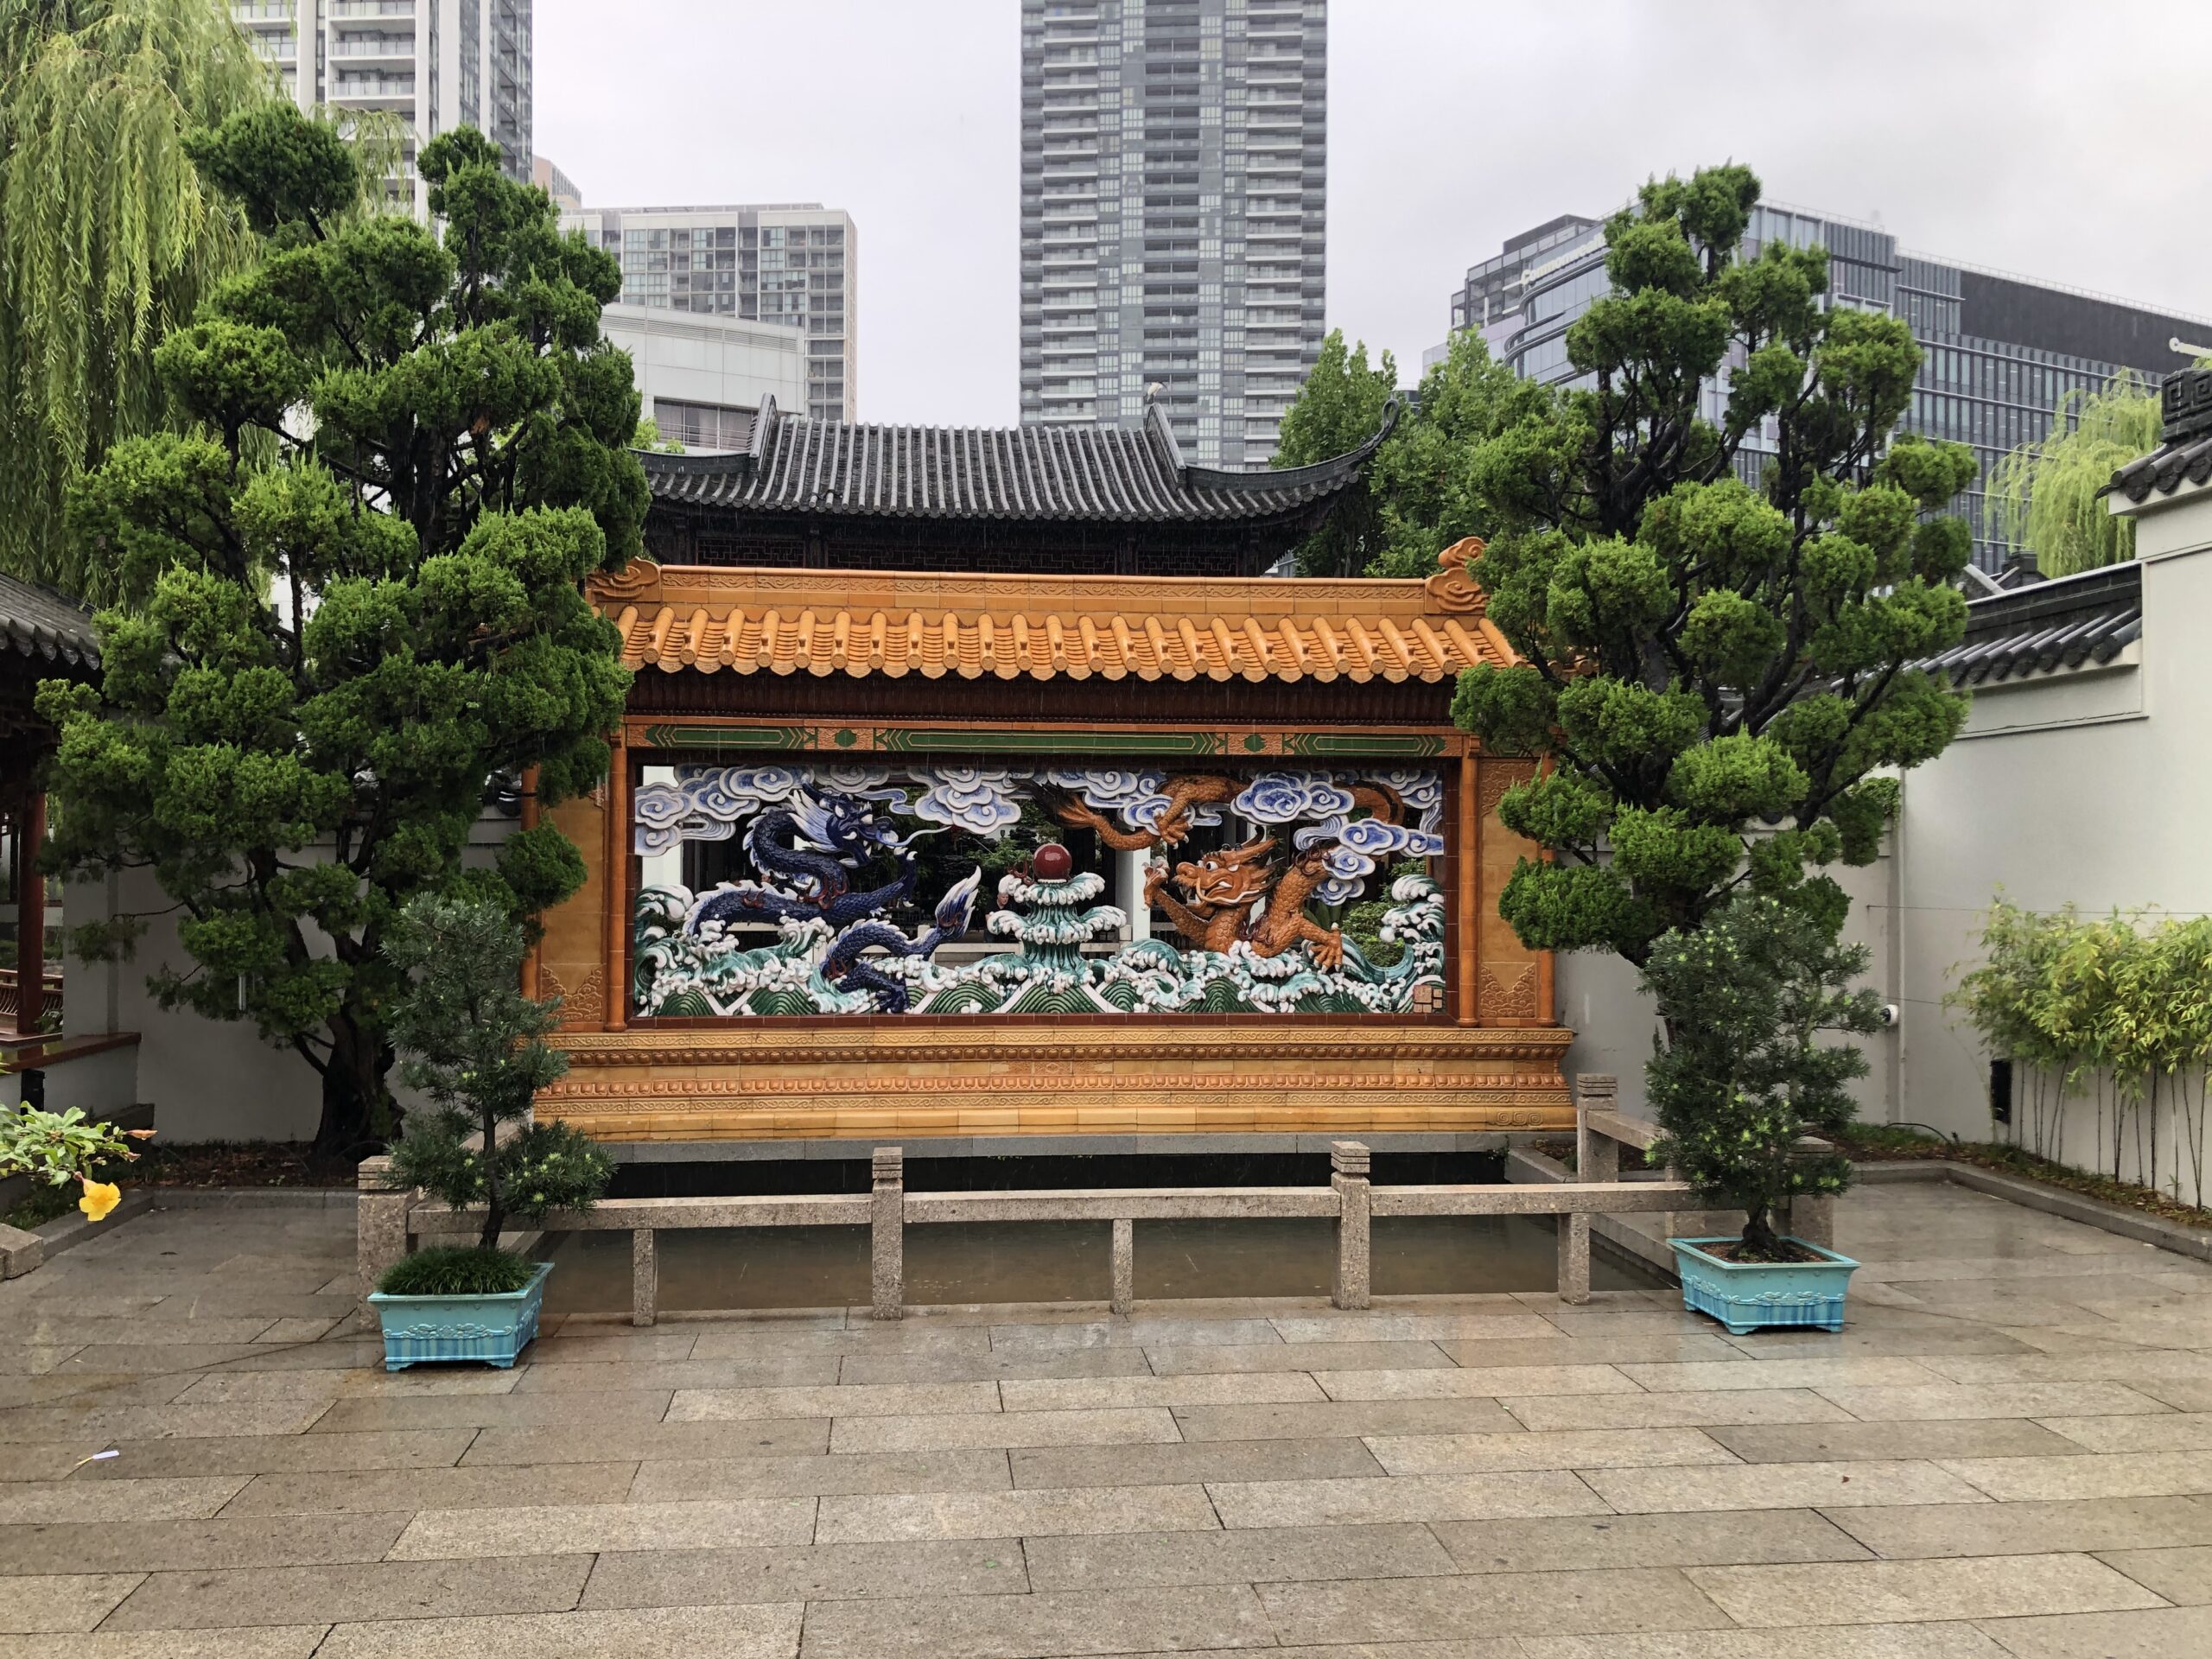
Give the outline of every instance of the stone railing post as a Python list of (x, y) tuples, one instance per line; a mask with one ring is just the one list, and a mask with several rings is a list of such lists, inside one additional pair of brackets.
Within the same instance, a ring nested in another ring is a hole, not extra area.
[(1829, 1249), (1834, 1249), (1834, 1195), (1801, 1194), (1792, 1199), (1789, 1206), (1789, 1233), (1807, 1243)]
[(871, 1273), (873, 1318), (893, 1321), (903, 1318), (903, 1148), (892, 1146), (874, 1150), (871, 1226)]
[(1572, 1305), (1587, 1304), (1591, 1295), (1591, 1216), (1586, 1212), (1563, 1213), (1557, 1217), (1558, 1263), (1557, 1281), (1559, 1300)]
[(383, 1274), (409, 1254), (409, 1210), (414, 1198), (411, 1192), (390, 1186), (391, 1159), (380, 1154), (364, 1160), (357, 1169), (357, 1270), (359, 1294), (362, 1299), (358, 1319), (365, 1328), (373, 1328), (378, 1320), (365, 1299), (375, 1289)]
[(1362, 1142), (1343, 1141), (1332, 1142), (1332, 1185), (1338, 1196), (1337, 1255), (1332, 1300), (1334, 1306), (1344, 1309), (1367, 1309), (1370, 1304), (1370, 1149)]
[(658, 1287), (657, 1233), (651, 1226), (632, 1229), (632, 1324), (638, 1327), (648, 1327), (656, 1324)]
[(1618, 1143), (1609, 1136), (1592, 1133), (1587, 1121), (1591, 1111), (1618, 1111), (1618, 1077), (1609, 1074), (1584, 1074), (1576, 1077), (1577, 1156), (1576, 1180), (1583, 1182), (1611, 1182), (1618, 1179)]
[(1110, 1248), (1111, 1275), (1110, 1309), (1116, 1314), (1127, 1315), (1132, 1313), (1134, 1305), (1134, 1224), (1131, 1219), (1120, 1218), (1111, 1221)]

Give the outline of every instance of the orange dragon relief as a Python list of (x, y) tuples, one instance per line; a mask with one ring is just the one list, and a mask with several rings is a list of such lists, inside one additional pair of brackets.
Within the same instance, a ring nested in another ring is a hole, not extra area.
[[(1269, 861), (1277, 843), (1272, 836), (1175, 864), (1172, 880), (1183, 896), (1166, 891), (1171, 877), (1164, 858), (1151, 861), (1145, 880), (1145, 901), (1163, 909), (1186, 941), (1206, 950), (1224, 954), (1239, 940), (1248, 943), (1255, 955), (1270, 958), (1303, 943), (1318, 967), (1332, 970), (1343, 962), (1343, 938), (1339, 928), (1324, 927), (1306, 914), (1305, 904), (1328, 876), (1325, 860), (1336, 842), (1325, 840), (1306, 848), (1281, 867)], [(1051, 805), (1058, 823), (1094, 831), (1103, 844), (1120, 851), (1148, 850), (1180, 844), (1193, 829), (1192, 808), (1232, 801), (1244, 786), (1240, 780), (1220, 775), (1191, 774), (1167, 778), (1161, 789), (1171, 803), (1148, 830), (1128, 830), (1079, 799), (1064, 796)], [(1359, 785), (1351, 790), (1356, 804), (1389, 823), (1402, 823), (1403, 804), (1392, 791), (1376, 785)]]

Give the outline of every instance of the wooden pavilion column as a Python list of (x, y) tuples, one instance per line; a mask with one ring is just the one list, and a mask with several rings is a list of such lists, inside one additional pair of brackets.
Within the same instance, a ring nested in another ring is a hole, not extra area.
[(1465, 1027), (1478, 1025), (1482, 902), (1479, 767), (1478, 758), (1471, 745), (1461, 756), (1457, 788), (1455, 838), (1457, 879), (1452, 896), (1457, 938), (1455, 1023)]
[(604, 1029), (617, 1032), (626, 1027), (627, 995), (625, 969), (628, 927), (626, 880), (630, 855), (630, 770), (626, 729), (619, 725), (613, 737), (607, 798), (604, 879), (606, 885), (606, 990)]

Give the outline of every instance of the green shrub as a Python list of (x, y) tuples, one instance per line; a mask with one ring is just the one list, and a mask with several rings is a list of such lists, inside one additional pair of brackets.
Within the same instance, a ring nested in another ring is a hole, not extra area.
[(399, 1261), (381, 1276), (377, 1289), (388, 1295), (475, 1295), (512, 1294), (526, 1287), (534, 1271), (534, 1264), (513, 1251), (479, 1247), (430, 1247)]

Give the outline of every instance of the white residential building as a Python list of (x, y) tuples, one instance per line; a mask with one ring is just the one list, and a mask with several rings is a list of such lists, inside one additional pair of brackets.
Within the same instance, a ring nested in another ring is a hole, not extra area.
[(386, 111), (407, 124), (406, 170), (418, 215), (426, 211), (425, 188), (411, 167), (416, 145), (458, 125), (474, 125), (503, 147), (505, 171), (522, 181), (532, 176), (532, 0), (233, 0), (232, 14), (281, 73), (287, 88), (302, 108)]
[(561, 227), (582, 229), (596, 245), (619, 256), (623, 270), (622, 305), (798, 327), (805, 334), (805, 397), (779, 405), (819, 420), (857, 420), (857, 231), (849, 213), (813, 203), (725, 206), (618, 207), (563, 213)]

